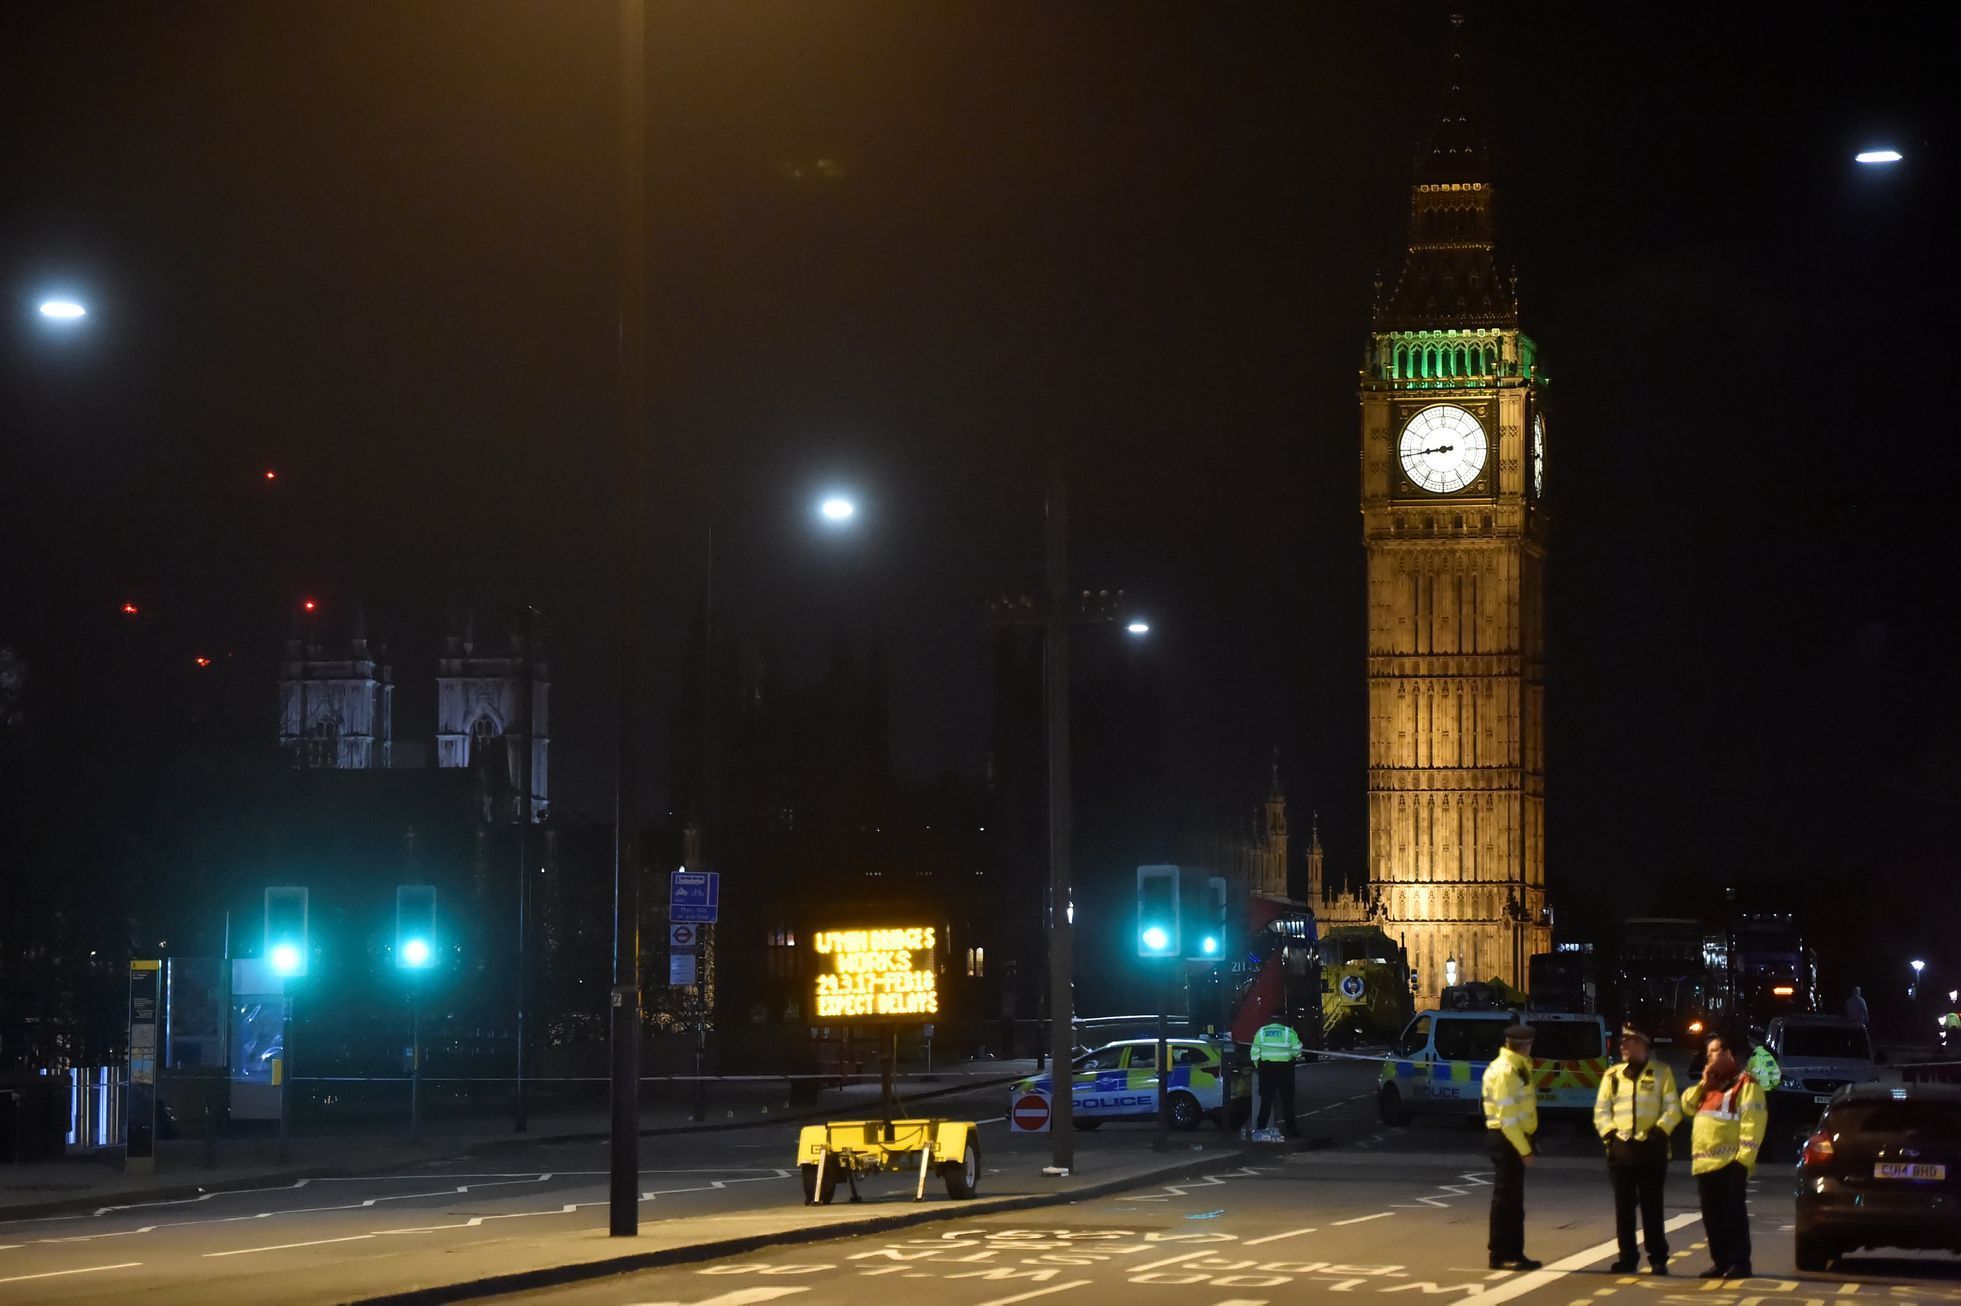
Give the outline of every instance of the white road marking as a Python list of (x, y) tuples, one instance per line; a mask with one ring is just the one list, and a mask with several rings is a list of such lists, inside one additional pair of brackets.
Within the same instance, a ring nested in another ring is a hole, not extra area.
[[(692, 1304), (692, 1306), (751, 1306), (808, 1291), (804, 1286), (791, 1287), (753, 1287), (738, 1289)], [(687, 1306), (687, 1304), (671, 1301), (634, 1303), (630, 1306)]]
[(1382, 1218), (1393, 1216), (1394, 1212), (1384, 1211), (1364, 1216), (1333, 1222), (1333, 1226), (1338, 1227), (1356, 1224)]
[[(1288, 1231), (1245, 1241), (1242, 1246), (1254, 1246), (1263, 1244), (1317, 1231), (1315, 1227), (1307, 1227)], [(1220, 1306), (1227, 1306), (1223, 1302)]]
[(1125, 1274), (1134, 1274), (1153, 1270), (1215, 1253), (1209, 1250), (1186, 1253), (1155, 1262), (1127, 1267)]
[[(1565, 1257), (1539, 1270), (1521, 1274), (1457, 1301), (1453, 1306), (1495, 1306), (1557, 1281), (1573, 1271), (1585, 1268), (1619, 1252), (1618, 1241), (1608, 1241)], [(1665, 1223), (1664, 1230), (1670, 1233), (1700, 1220), (1700, 1214), (1691, 1212), (1673, 1217)]]
[(1138, 1196), (1133, 1200), (1142, 1201), (1162, 1201), (1174, 1196), (1190, 1196), (1189, 1189), (1223, 1185), (1229, 1179), (1239, 1177), (1254, 1177), (1260, 1172), (1252, 1167), (1244, 1167), (1238, 1170), (1217, 1175), (1207, 1175), (1189, 1185), (1167, 1185), (1163, 1191), (1159, 1193)]
[(144, 1263), (130, 1262), (115, 1264), (46, 1272), (1, 1278), (0, 1283), (12, 1283), (78, 1274), (139, 1267)]
[(356, 1235), (267, 1246), (206, 1253), (202, 1255), (206, 1258), (215, 1258), (301, 1248), (365, 1240), (377, 1237), (372, 1233)]
[(980, 1306), (1005, 1306), (1043, 1296), (1072, 1289), (1090, 1284), (1091, 1280), (1080, 1280), (1067, 1282), (977, 1304)]
[[(1460, 1197), (1469, 1195), (1470, 1187), (1479, 1185), (1490, 1186), (1491, 1181), (1480, 1178), (1473, 1172), (1458, 1176), (1468, 1186), (1445, 1184), (1435, 1185), (1439, 1191), (1449, 1194), (1451, 1198)], [(1414, 1203), (1401, 1203), (1393, 1204), (1399, 1209), (1418, 1209), (1422, 1206), (1447, 1209), (1448, 1199), (1431, 1196), (1418, 1196)]]

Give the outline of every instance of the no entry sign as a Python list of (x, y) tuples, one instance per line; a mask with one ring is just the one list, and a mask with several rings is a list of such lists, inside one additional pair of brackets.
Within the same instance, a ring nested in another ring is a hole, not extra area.
[(1039, 1093), (1028, 1093), (1015, 1100), (1010, 1113), (1011, 1132), (1026, 1133), (1047, 1132), (1050, 1122), (1050, 1104), (1047, 1096)]

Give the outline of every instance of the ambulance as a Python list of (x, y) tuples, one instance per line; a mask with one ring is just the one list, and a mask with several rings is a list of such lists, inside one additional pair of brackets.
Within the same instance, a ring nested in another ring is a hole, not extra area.
[[(1155, 1120), (1157, 1109), (1158, 1078), (1154, 1069), (1156, 1040), (1136, 1039), (1110, 1043), (1080, 1055), (1074, 1065), (1072, 1107), (1076, 1128), (1094, 1129), (1111, 1120)], [(1208, 1117), (1216, 1120), (1225, 1100), (1226, 1062), (1220, 1044), (1202, 1039), (1174, 1038), (1167, 1041), (1171, 1065), (1167, 1086), (1172, 1127), (1186, 1130), (1195, 1129)], [(1010, 1119), (1018, 1130), (1022, 1113), (1016, 1107), (1028, 1095), (1051, 1096), (1053, 1079), (1046, 1074), (1020, 1080), (1010, 1088)], [(1247, 1113), (1251, 1091), (1249, 1076), (1232, 1074), (1233, 1121)]]
[(1483, 1073), (1503, 1043), (1503, 1030), (1522, 1020), (1534, 1028), (1533, 1069), (1540, 1113), (1580, 1112), (1589, 1122), (1602, 1076), (1609, 1065), (1606, 1022), (1596, 1013), (1486, 1011), (1429, 1011), (1412, 1019), (1381, 1068), (1377, 1105), (1383, 1122), (1405, 1126), (1419, 1113), (1482, 1117), (1481, 1088)]

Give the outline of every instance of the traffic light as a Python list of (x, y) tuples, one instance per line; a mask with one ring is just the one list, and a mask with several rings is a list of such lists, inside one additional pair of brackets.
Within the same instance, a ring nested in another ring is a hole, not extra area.
[(264, 891), (264, 940), (262, 957), (276, 975), (289, 978), (304, 976), (307, 972), (310, 953), (308, 937), (308, 889), (300, 886), (269, 886)]
[(1152, 865), (1137, 867), (1137, 953), (1143, 958), (1175, 958), (1181, 953), (1180, 906), (1180, 868), (1172, 865)]
[(395, 963), (399, 968), (413, 970), (429, 969), (437, 965), (436, 888), (428, 885), (404, 885), (397, 888), (397, 909)]
[(1195, 877), (1187, 883), (1187, 896), (1191, 903), (1191, 957), (1196, 960), (1215, 961), (1222, 959), (1226, 953), (1227, 929), (1227, 882), (1223, 876)]

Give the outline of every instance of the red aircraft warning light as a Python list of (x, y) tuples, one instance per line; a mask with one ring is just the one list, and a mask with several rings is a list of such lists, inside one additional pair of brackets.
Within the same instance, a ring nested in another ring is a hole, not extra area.
[(195, 658), (196, 665), (201, 668), (208, 668), (211, 664), (212, 660), (207, 656), (200, 655)]
[(303, 610), (308, 613), (314, 613), (317, 609), (317, 604), (315, 600), (311, 598), (306, 598), (301, 605)]
[(277, 479), (277, 473), (275, 469), (268, 468), (264, 472), (264, 479), (269, 482)]
[(132, 602), (124, 602), (121, 606), (121, 611), (124, 615), (131, 616), (137, 615), (139, 611), (138, 606)]

